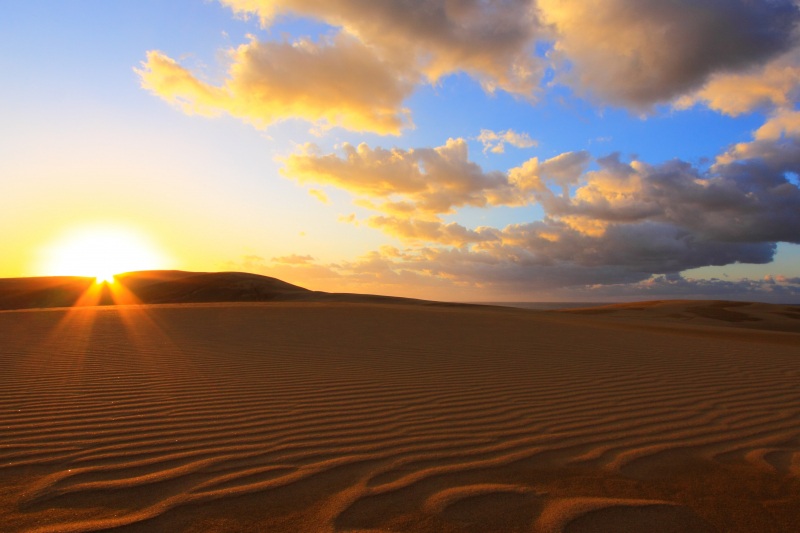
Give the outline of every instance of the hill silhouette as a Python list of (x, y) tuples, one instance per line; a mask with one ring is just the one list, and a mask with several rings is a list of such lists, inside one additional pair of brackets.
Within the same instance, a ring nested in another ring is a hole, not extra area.
[[(171, 270), (132, 272), (116, 275), (114, 284), (97, 285), (94, 278), (63, 276), (0, 279), (0, 310), (65, 307), (88, 305), (112, 305), (120, 302), (119, 294), (124, 292), (127, 296), (123, 303), (162, 304), (234, 302), (302, 301), (309, 302), (433, 303), (412, 299), (385, 296), (313, 291), (275, 278), (250, 273), (234, 272), (201, 273)], [(94, 294), (92, 298), (83, 298), (88, 293)]]

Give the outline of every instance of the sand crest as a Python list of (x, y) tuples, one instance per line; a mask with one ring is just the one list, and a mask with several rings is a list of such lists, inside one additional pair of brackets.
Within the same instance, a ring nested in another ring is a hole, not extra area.
[(535, 312), (502, 308), (326, 302), (122, 306), (0, 312), (0, 531), (87, 532), (120, 526), (122, 531), (568, 531), (795, 531), (800, 514), (800, 334), (714, 325), (696, 312), (665, 328), (657, 307), (630, 321), (596, 314)]

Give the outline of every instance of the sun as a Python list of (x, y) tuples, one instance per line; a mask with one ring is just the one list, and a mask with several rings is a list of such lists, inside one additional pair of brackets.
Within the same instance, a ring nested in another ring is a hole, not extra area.
[(150, 270), (164, 268), (164, 259), (143, 236), (132, 230), (125, 228), (101, 227), (83, 229), (70, 232), (45, 250), (46, 259), (44, 269), (45, 275), (61, 275), (94, 277), (98, 283), (113, 283), (115, 274), (140, 270)]

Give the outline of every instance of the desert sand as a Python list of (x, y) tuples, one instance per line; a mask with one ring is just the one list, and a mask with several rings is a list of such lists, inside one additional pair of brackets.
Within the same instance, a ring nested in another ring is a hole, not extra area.
[(158, 304), (0, 311), (0, 531), (61, 532), (95, 531), (115, 527), (122, 531), (200, 531), (673, 532), (796, 532), (800, 521), (800, 337), (797, 314), (789, 306), (724, 306), (718, 302), (674, 302), (559, 313), (502, 308), (365, 300), (351, 296), (343, 301), (309, 301)]

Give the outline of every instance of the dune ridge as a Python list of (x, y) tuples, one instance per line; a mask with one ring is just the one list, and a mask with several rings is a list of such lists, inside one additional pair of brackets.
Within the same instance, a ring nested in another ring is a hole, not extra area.
[[(271, 277), (241, 272), (214, 272), (210, 273), (163, 270), (132, 272), (116, 275), (114, 284), (96, 284), (95, 278), (62, 276), (0, 279), (0, 310), (33, 309), (67, 307), (102, 306), (124, 304), (171, 304), (237, 302), (274, 302), (297, 301), (338, 302), (405, 303), (419, 304), (424, 301), (414, 299), (389, 296), (312, 291)], [(427, 303), (445, 305), (434, 302)]]
[(618, 531), (621, 523), (637, 531), (789, 531), (800, 519), (800, 336), (785, 332), (737, 330), (751, 337), (747, 344), (730, 337), (730, 328), (698, 325), (704, 336), (634, 325), (621, 329), (596, 316), (495, 308), (326, 302), (286, 302), (123, 306), (0, 312), (0, 429), (0, 529), (4, 531), (77, 532), (119, 527), (123, 531)]

